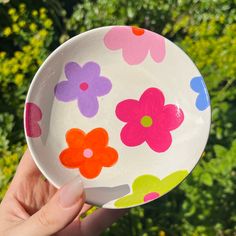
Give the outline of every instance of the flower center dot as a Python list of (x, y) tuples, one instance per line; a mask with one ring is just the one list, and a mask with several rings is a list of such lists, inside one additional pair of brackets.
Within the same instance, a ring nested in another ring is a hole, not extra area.
[(91, 158), (93, 154), (93, 151), (90, 149), (88, 148), (84, 150), (83, 153), (84, 157), (89, 158)]
[(135, 36), (140, 36), (144, 34), (144, 29), (134, 26), (132, 26), (132, 30), (133, 34), (137, 35)]
[(151, 117), (149, 116), (143, 116), (141, 120), (141, 123), (143, 127), (150, 127), (153, 123), (153, 121)]
[(151, 192), (147, 194), (144, 196), (144, 202), (147, 202), (155, 199), (159, 197), (161, 195), (159, 193), (155, 192)]
[(80, 84), (80, 89), (84, 91), (88, 89), (88, 84), (85, 82), (84, 82)]

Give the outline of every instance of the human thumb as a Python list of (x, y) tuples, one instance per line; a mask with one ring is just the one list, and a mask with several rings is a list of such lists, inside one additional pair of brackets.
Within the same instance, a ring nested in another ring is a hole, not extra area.
[(84, 199), (83, 186), (81, 181), (78, 176), (69, 183), (64, 186), (59, 190), (55, 194), (48, 203), (44, 206), (21, 225), (21, 235), (28, 236), (44, 236), (51, 235), (59, 231), (65, 227), (72, 222), (79, 213), (84, 203)]

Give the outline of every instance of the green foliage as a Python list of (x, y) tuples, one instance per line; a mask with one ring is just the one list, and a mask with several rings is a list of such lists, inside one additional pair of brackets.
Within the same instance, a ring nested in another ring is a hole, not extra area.
[(22, 153), (21, 148), (24, 144), (23, 121), (22, 122), (24, 103), (29, 84), (38, 68), (49, 53), (49, 47), (53, 39), (52, 20), (48, 18), (46, 9), (42, 7), (39, 11), (37, 10), (28, 11), (25, 4), (21, 4), (16, 8), (12, 8), (8, 9), (8, 26), (4, 21), (4, 26), (0, 31), (0, 41), (7, 42), (4, 49), (1, 45), (0, 58), (0, 142), (0, 190), (1, 188), (0, 197), (1, 198), (6, 190), (7, 186), (13, 175), (17, 164)]
[(2, 198), (11, 179), (25, 146), (22, 123), (22, 116), (25, 96), (30, 82), (39, 66), (49, 53), (58, 45), (58, 41), (62, 42), (78, 33), (100, 26), (120, 24), (137, 25), (161, 33), (178, 44), (193, 60), (197, 65), (205, 80), (210, 93), (212, 109), (212, 123), (210, 137), (206, 150), (200, 162), (193, 172), (181, 186), (157, 201), (144, 206), (131, 209), (130, 213), (107, 230), (104, 235), (138, 235), (146, 236), (185, 235), (197, 236), (234, 235), (236, 231), (236, 205), (235, 201), (236, 183), (236, 118), (236, 91), (235, 87), (236, 55), (236, 2), (232, 0), (207, 1), (189, 0), (184, 1), (176, 0), (128, 0), (98, 0), (94, 1), (84, 0), (78, 2), (74, 0), (66, 1), (57, 1), (53, 0), (36, 2), (28, 0), (17, 0), (13, 1), (5, 0), (0, 2), (0, 14), (6, 20), (0, 20), (0, 148), (0, 198)]
[[(190, 26), (187, 31), (187, 35), (179, 43), (182, 48), (187, 52), (196, 63), (199, 69), (203, 75), (211, 96), (212, 114), (212, 122), (210, 142), (207, 149), (212, 148), (215, 143), (220, 143), (228, 148), (232, 141), (236, 139), (236, 129), (235, 131), (236, 122), (235, 118), (236, 112), (235, 102), (236, 98), (236, 92), (235, 88), (236, 80), (235, 74), (236, 68), (236, 23), (228, 24), (226, 16), (222, 15), (221, 18), (212, 18), (196, 26)], [(208, 152), (207, 156), (212, 157), (212, 152)]]
[(3, 154), (2, 158), (0, 158), (0, 199), (2, 199), (3, 198), (9, 184), (13, 177), (20, 159), (23, 154), (23, 152), (25, 149), (25, 147), (13, 146), (12, 148), (14, 151), (15, 152), (5, 151)]

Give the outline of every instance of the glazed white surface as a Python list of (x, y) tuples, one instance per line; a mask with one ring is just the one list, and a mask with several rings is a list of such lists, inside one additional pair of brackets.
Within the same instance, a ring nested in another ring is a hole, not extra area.
[[(112, 168), (103, 168), (101, 173), (97, 178), (89, 180), (82, 177), (85, 188), (98, 187), (112, 187), (127, 184), (131, 186), (136, 177), (145, 174), (152, 174), (162, 178), (177, 170), (186, 170), (190, 172), (197, 163), (205, 147), (209, 133), (211, 112), (209, 107), (204, 111), (199, 111), (195, 105), (197, 94), (190, 87), (190, 81), (193, 77), (200, 76), (200, 73), (188, 56), (180, 48), (165, 38), (166, 52), (165, 58), (161, 63), (157, 63), (149, 56), (141, 63), (137, 65), (129, 65), (123, 59), (119, 50), (115, 51), (108, 50), (105, 46), (103, 40), (105, 34), (109, 31), (110, 27), (103, 27), (74, 37), (62, 45), (47, 58), (35, 76), (27, 97), (27, 102), (32, 102), (38, 104), (43, 114), (43, 118), (39, 123), (43, 132), (40, 138), (27, 138), (28, 145), (35, 161), (40, 169), (53, 185), (59, 187), (80, 173), (77, 169), (68, 169), (62, 166), (59, 159), (60, 152), (67, 147), (65, 133), (72, 128), (83, 129), (86, 133), (95, 128), (102, 127), (108, 131), (109, 137), (109, 146), (114, 147), (119, 153), (119, 160)], [(138, 100), (144, 91), (151, 87), (159, 88), (165, 96), (165, 104), (174, 104), (180, 107), (184, 113), (184, 120), (180, 127), (175, 130), (171, 131), (172, 143), (169, 149), (163, 153), (154, 152), (146, 143), (135, 147), (124, 146), (120, 138), (120, 132), (125, 123), (120, 121), (115, 114), (116, 105), (121, 101), (130, 98)], [(101, 66), (101, 75), (110, 79), (112, 83), (112, 90), (107, 95), (99, 98), (99, 110), (96, 116), (87, 119), (78, 111), (77, 100), (65, 103), (56, 99), (54, 95), (54, 88), (57, 83), (66, 79), (64, 72), (64, 65), (70, 61), (74, 61), (81, 65), (92, 60)], [(94, 197), (87, 195), (87, 201), (99, 206), (99, 201), (95, 202)], [(102, 206), (108, 208), (115, 208), (112, 201)]]

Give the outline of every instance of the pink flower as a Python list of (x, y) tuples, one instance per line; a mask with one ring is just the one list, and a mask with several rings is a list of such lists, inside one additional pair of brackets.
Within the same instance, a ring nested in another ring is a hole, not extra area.
[(123, 58), (128, 64), (133, 65), (138, 64), (144, 61), (149, 51), (150, 51), (151, 56), (156, 63), (160, 62), (164, 59), (165, 55), (165, 38), (160, 35), (153, 32), (136, 27), (124, 26), (117, 26), (119, 27), (114, 27), (105, 35), (104, 40), (106, 47), (112, 50), (117, 50), (122, 49)]
[(167, 150), (170, 146), (172, 142), (172, 137), (170, 131), (174, 130), (180, 126), (184, 119), (184, 114), (182, 110), (175, 105), (171, 104), (164, 105), (165, 99), (163, 94), (160, 89), (154, 88), (148, 88), (142, 95), (139, 100), (129, 99), (123, 101), (118, 104), (116, 108), (116, 114), (118, 118), (122, 121), (127, 123), (123, 128), (120, 135), (123, 143), (128, 146), (137, 146), (142, 144), (145, 140), (151, 149), (157, 152), (163, 152)]

